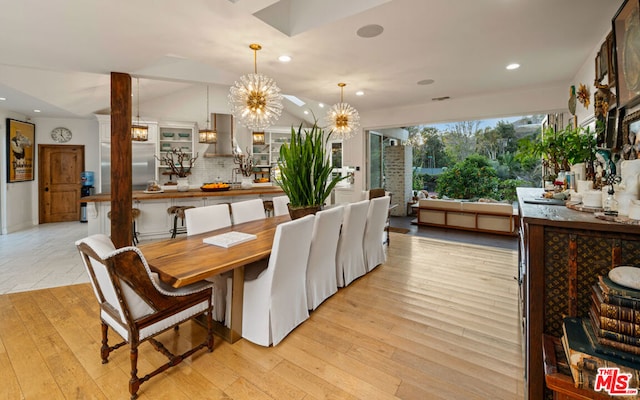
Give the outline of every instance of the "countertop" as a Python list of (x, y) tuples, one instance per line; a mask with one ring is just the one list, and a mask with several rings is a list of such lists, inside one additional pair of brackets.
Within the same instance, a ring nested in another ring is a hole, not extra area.
[[(261, 187), (254, 187), (250, 189), (233, 189), (225, 191), (213, 192), (204, 192), (199, 189), (191, 189), (184, 192), (180, 192), (176, 190), (166, 190), (160, 193), (145, 193), (142, 191), (133, 191), (133, 200), (143, 200), (184, 198), (203, 197), (223, 197), (251, 195), (280, 195), (284, 194), (283, 190), (278, 186), (263, 186)], [(79, 200), (82, 202), (104, 202), (112, 200), (109, 192), (83, 197)]]
[(640, 234), (640, 226), (612, 222), (596, 218), (592, 212), (584, 212), (570, 209), (563, 205), (558, 205), (536, 204), (526, 203), (525, 200), (531, 198), (541, 197), (543, 193), (543, 188), (517, 188), (519, 210), (522, 221), (542, 225), (564, 227), (575, 227), (579, 225), (581, 229), (590, 229), (602, 231), (618, 231), (623, 230), (629, 233)]

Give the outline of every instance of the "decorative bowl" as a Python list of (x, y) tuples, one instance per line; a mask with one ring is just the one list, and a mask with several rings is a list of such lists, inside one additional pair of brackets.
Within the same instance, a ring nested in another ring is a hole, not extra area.
[[(226, 191), (230, 190), (231, 186), (228, 184), (204, 184), (204, 185), (200, 187), (201, 191), (206, 192), (217, 192)], [(214, 185), (219, 185), (217, 186), (212, 186)]]
[(170, 132), (164, 132), (162, 133), (163, 137), (165, 137), (169, 138), (174, 136), (174, 133)]
[(178, 133), (178, 136), (182, 138), (187, 138), (191, 135), (188, 133)]

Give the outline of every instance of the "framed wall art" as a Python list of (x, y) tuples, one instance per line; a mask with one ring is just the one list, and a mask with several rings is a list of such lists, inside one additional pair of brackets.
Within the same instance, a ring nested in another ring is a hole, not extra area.
[(608, 49), (608, 44), (606, 39), (602, 44), (599, 52), (597, 53), (595, 61), (595, 76), (597, 81), (601, 82), (608, 73), (609, 68)]
[(640, 0), (626, 0), (613, 18), (613, 27), (616, 52), (618, 107), (631, 106), (637, 103), (640, 99)]
[(608, 73), (608, 84), (609, 88), (614, 88), (616, 85), (616, 61), (615, 59), (616, 55), (614, 37), (612, 30), (607, 36), (606, 40), (607, 46)]
[(637, 159), (640, 154), (640, 111), (636, 111), (624, 117), (622, 125), (623, 138), (623, 159)]
[(7, 118), (6, 122), (7, 130), (7, 171), (8, 175), (7, 180), (8, 183), (34, 180), (34, 174), (35, 160), (34, 156), (35, 136), (35, 125), (30, 123)]

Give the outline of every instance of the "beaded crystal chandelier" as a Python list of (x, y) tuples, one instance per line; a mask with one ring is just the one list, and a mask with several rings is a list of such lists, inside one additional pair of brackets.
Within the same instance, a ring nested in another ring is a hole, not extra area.
[(357, 110), (347, 103), (343, 102), (343, 91), (346, 84), (344, 83), (338, 83), (338, 85), (341, 89), (340, 103), (334, 104), (329, 110), (326, 117), (329, 127), (332, 131), (333, 137), (337, 139), (347, 139), (354, 135), (359, 127), (360, 116)]
[(257, 74), (257, 51), (262, 48), (259, 44), (252, 44), (248, 47), (254, 51), (254, 73), (242, 76), (230, 89), (228, 99), (232, 109), (231, 111), (234, 117), (238, 119), (244, 126), (254, 131), (262, 131), (273, 124), (280, 117), (283, 107), (282, 100), (282, 96), (279, 89), (274, 80), (262, 74)]

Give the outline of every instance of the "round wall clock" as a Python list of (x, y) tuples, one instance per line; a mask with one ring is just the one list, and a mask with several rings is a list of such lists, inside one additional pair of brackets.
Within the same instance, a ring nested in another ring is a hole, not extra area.
[(69, 141), (72, 137), (72, 133), (68, 128), (62, 127), (56, 127), (58, 128), (54, 128), (51, 132), (51, 136), (54, 141), (58, 143), (64, 143)]

